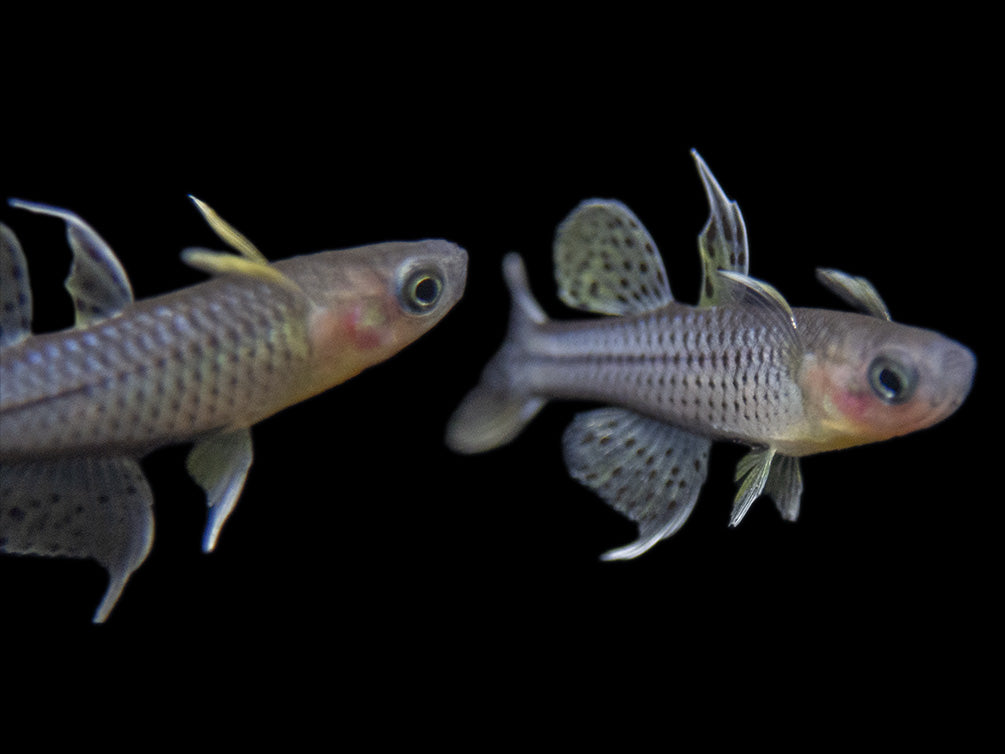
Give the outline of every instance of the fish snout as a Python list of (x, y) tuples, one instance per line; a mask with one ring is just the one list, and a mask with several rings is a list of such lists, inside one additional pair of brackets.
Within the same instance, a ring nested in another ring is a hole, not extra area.
[(942, 389), (940, 393), (945, 407), (947, 416), (957, 409), (963, 402), (969, 393), (974, 379), (976, 368), (976, 358), (973, 352), (961, 344), (954, 341), (947, 340), (938, 358), (938, 367), (940, 371)]

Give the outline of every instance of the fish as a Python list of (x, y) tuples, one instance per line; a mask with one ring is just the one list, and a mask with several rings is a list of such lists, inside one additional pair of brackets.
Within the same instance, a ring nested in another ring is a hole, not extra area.
[(746, 227), (738, 203), (728, 198), (702, 158), (691, 151), (709, 203), (709, 217), (698, 238), (702, 280), (697, 306), (674, 299), (664, 263), (649, 232), (627, 206), (615, 200), (592, 199), (580, 203), (557, 228), (552, 251), (559, 298), (569, 307), (601, 316), (566, 320), (549, 318), (530, 290), (523, 259), (513, 251), (503, 258), (503, 275), (511, 297), (510, 320), (504, 342), (448, 421), (445, 442), (457, 454), (481, 453), (511, 442), (550, 400), (588, 401), (602, 405), (576, 414), (562, 435), (563, 458), (568, 474), (637, 526), (636, 540), (602, 554), (603, 560), (631, 560), (678, 531), (692, 511), (707, 476), (710, 445), (717, 440), (738, 443), (750, 448), (737, 464), (734, 481), (739, 484), (728, 524), (738, 526), (757, 497), (770, 496), (784, 520), (797, 520), (803, 490), (800, 457), (880, 441), (929, 427), (949, 417), (964, 401), (975, 377), (976, 357), (964, 346), (933, 331), (893, 322), (886, 305), (870, 281), (830, 268), (817, 269), (817, 278), (855, 311), (791, 307), (775, 287), (748, 274), (750, 260)]
[(74, 327), (58, 332), (32, 334), (32, 297), (25, 255), (12, 229), (0, 223), (0, 552), (91, 559), (108, 571), (108, 586), (92, 620), (106, 621), (130, 577), (146, 558), (153, 540), (153, 494), (138, 461), (151, 450), (172, 444), (193, 443), (185, 463), (188, 473), (205, 492), (208, 511), (201, 549), (211, 552), (240, 495), (253, 458), (251, 427), (265, 418), (343, 382), (390, 357), (434, 327), (464, 294), (468, 252), (443, 239), (383, 243), (297, 256), (270, 263), (251, 242), (202, 201), (190, 197), (213, 231), (232, 250), (184, 249), (182, 261), (211, 276), (205, 282), (136, 302), (126, 272), (107, 243), (73, 212), (37, 203), (11, 199), (12, 207), (63, 220), (74, 259), (65, 285), (75, 305)]

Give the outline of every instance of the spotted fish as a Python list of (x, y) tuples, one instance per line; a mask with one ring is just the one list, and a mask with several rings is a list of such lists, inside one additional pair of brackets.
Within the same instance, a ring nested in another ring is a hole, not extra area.
[(832, 269), (817, 270), (821, 282), (862, 313), (791, 307), (773, 286), (748, 276), (749, 257), (746, 230), (738, 205), (728, 199), (702, 159), (693, 153), (710, 204), (710, 217), (698, 239), (704, 277), (698, 306), (685, 305), (673, 299), (664, 265), (648, 232), (626, 206), (615, 201), (586, 200), (559, 226), (553, 249), (559, 296), (568, 306), (612, 317), (565, 321), (551, 321), (530, 293), (522, 260), (514, 253), (504, 258), (503, 270), (512, 298), (510, 327), (504, 343), (451, 418), (446, 443), (458, 453), (478, 453), (511, 441), (551, 398), (596, 401), (607, 406), (578, 414), (563, 435), (564, 459), (570, 475), (638, 525), (638, 539), (603, 555), (607, 559), (634, 558), (677, 531), (691, 513), (706, 476), (711, 441), (726, 440), (751, 446), (735, 470), (738, 489), (729, 523), (737, 525), (758, 496), (769, 495), (785, 519), (796, 520), (803, 488), (799, 457), (886, 439), (933, 425), (957, 410), (970, 389), (977, 362), (969, 349), (936, 333), (895, 323), (870, 282)]
[(169, 443), (195, 443), (187, 459), (187, 470), (206, 493), (209, 510), (202, 549), (211, 551), (239, 496), (252, 461), (250, 426), (282, 409), (325, 390), (390, 357), (434, 326), (462, 295), (466, 278), (467, 252), (443, 240), (386, 243), (301, 256), (272, 263), (207, 205), (194, 200), (211, 227), (236, 253), (189, 249), (182, 252), (185, 262), (212, 275), (211, 280), (166, 295), (135, 302), (127, 276), (109, 246), (73, 212), (16, 200), (11, 205), (63, 220), (74, 260), (66, 285), (76, 306), (75, 328), (60, 332), (31, 335), (31, 297), (25, 257), (12, 230), (0, 224), (0, 552), (92, 558), (109, 571), (109, 585), (93, 620), (105, 621), (132, 572), (144, 561), (153, 540), (152, 492), (136, 459)]

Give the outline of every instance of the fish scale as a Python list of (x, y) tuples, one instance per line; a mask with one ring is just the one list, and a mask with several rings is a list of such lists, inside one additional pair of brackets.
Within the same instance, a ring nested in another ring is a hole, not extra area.
[(237, 254), (187, 248), (181, 256), (189, 264), (213, 276), (208, 282), (136, 303), (127, 276), (111, 249), (84, 221), (66, 210), (14, 200), (12, 206), (63, 219), (74, 258), (65, 286), (75, 303), (75, 327), (63, 332), (33, 335), (26, 259), (13, 232), (0, 223), (0, 552), (92, 558), (109, 571), (109, 585), (93, 619), (105, 621), (129, 578), (149, 552), (153, 535), (153, 495), (137, 460), (151, 449), (180, 442), (193, 442), (185, 463), (190, 476), (205, 491), (208, 515), (201, 546), (213, 550), (223, 526), (239, 498), (253, 458), (250, 426), (271, 414), (332, 387), (393, 355), (435, 325), (461, 296), (466, 276), (466, 251), (447, 241), (392, 242), (306, 255), (270, 264), (254, 245), (200, 201), (194, 201), (212, 228)]
[(223, 427), (247, 426), (275, 411), (275, 395), (285, 396), (292, 390), (298, 367), (310, 358), (303, 307), (289, 292), (253, 280), (219, 279), (188, 289), (183, 296), (171, 294), (142, 302), (126, 317), (113, 318), (88, 328), (37, 336), (21, 345), (0, 351), (0, 379), (5, 385), (0, 406), (0, 439), (0, 454), (10, 459), (69, 454), (141, 453), (170, 437), (180, 441)]
[[(776, 427), (785, 427), (802, 418), (801, 390), (788, 378), (789, 356), (781, 347), (783, 337), (769, 338), (769, 326), (759, 322), (759, 311), (716, 307), (700, 310), (673, 304), (662, 312), (577, 323), (547, 322), (526, 342), (521, 369), (516, 374), (512, 387), (516, 390), (568, 399), (614, 402), (680, 427), (708, 429), (714, 438), (760, 444)], [(774, 407), (769, 415), (762, 409), (769, 403)]]

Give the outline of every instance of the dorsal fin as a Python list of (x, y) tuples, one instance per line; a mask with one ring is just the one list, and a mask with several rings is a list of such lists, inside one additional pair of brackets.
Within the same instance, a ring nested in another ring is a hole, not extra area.
[(865, 313), (887, 320), (891, 320), (888, 309), (875, 288), (867, 279), (850, 275), (835, 269), (825, 268), (818, 268), (815, 273), (819, 281), (829, 290), (851, 306)]
[(269, 262), (251, 241), (225, 221), (208, 205), (192, 195), (188, 195), (212, 229), (225, 243), (246, 258), (252, 261), (264, 264)]
[(555, 272), (560, 298), (571, 307), (592, 312), (619, 315), (644, 312), (660, 307), (673, 300), (663, 262), (651, 237), (639, 220), (626, 206), (617, 201), (589, 200), (577, 206), (559, 226), (554, 245)]
[(66, 223), (68, 241), (73, 253), (73, 260), (70, 273), (64, 284), (72, 298), (76, 310), (75, 327), (82, 327), (115, 315), (134, 299), (127, 275), (111, 248), (91, 227), (72, 212), (42, 204), (14, 199), (10, 201), (11, 206), (22, 209), (59, 218)]
[(0, 348), (14, 345), (29, 336), (31, 332), (32, 308), (32, 300), (26, 259), (15, 235), (6, 225), (0, 224)]
[(710, 211), (709, 218), (698, 238), (698, 243), (702, 266), (703, 278), (699, 303), (704, 306), (720, 304), (723, 293), (718, 287), (719, 279), (715, 272), (726, 271), (747, 275), (749, 268), (749, 256), (746, 230), (742, 214), (736, 202), (729, 199), (697, 151), (691, 151), (705, 189)]
[(195, 268), (213, 275), (231, 274), (249, 276), (280, 285), (297, 294), (304, 295), (299, 285), (270, 264), (267, 259), (252, 242), (226, 222), (208, 205), (190, 194), (191, 199), (212, 229), (219, 237), (240, 255), (197, 248), (189, 248), (182, 251), (182, 258), (185, 263)]
[(718, 284), (720, 303), (725, 304), (743, 305), (757, 308), (795, 338), (797, 330), (797, 322), (790, 306), (780, 292), (768, 283), (743, 274), (727, 271), (717, 271), (716, 276), (720, 279)]

